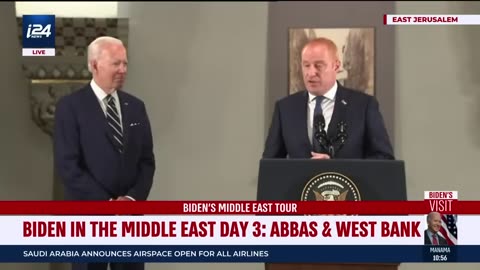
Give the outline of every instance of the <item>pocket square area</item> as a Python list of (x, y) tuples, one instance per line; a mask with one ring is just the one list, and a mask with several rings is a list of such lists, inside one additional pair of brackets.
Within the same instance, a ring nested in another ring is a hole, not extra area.
[(135, 126), (137, 126), (141, 124), (138, 122), (133, 122), (135, 123), (130, 123), (130, 127)]

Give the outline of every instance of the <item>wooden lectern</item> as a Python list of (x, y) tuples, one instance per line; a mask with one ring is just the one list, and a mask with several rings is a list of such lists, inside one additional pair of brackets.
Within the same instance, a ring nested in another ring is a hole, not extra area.
[[(315, 196), (307, 195), (305, 190), (315, 189), (321, 184), (322, 178), (318, 175), (335, 174), (349, 179), (354, 183), (350, 186), (355, 186), (357, 190), (351, 190), (350, 194), (357, 192), (355, 196), (346, 199), (355, 199), (365, 201), (384, 201), (389, 200), (406, 201), (406, 187), (404, 167), (403, 161), (381, 160), (347, 160), (333, 159), (329, 160), (293, 159), (261, 159), (257, 193), (257, 201), (302, 201), (315, 200)], [(367, 262), (362, 261), (358, 263), (321, 263), (265, 263), (265, 270), (397, 270), (400, 263), (389, 263)], [(337, 178), (328, 179), (324, 177), (330, 183)], [(319, 179), (317, 183), (315, 179)]]

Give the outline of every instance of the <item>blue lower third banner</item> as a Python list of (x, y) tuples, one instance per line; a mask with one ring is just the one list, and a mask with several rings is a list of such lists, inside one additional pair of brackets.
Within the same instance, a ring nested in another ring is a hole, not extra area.
[(211, 246), (207, 245), (197, 246), (55, 246), (7, 246), (0, 246), (0, 262), (180, 262), (194, 262), (269, 263), (292, 263), (353, 262), (389, 262), (393, 263), (410, 262), (480, 262), (480, 246), (334, 246)]

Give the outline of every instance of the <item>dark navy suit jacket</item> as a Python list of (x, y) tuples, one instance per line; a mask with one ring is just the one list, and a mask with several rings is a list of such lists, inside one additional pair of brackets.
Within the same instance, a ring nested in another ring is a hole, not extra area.
[[(343, 120), (346, 124), (346, 131), (348, 136), (344, 145), (336, 153), (335, 158), (354, 159), (394, 159), (393, 150), (379, 109), (379, 105), (374, 97), (361, 92), (346, 88), (338, 84), (332, 118), (328, 127), (327, 136), (332, 139), (338, 134), (338, 124)], [(283, 98), (276, 102), (272, 121), (266, 141), (263, 158), (311, 158), (312, 145), (307, 133), (308, 91), (301, 91)]]
[(114, 149), (113, 137), (107, 128), (107, 120), (96, 96), (91, 87), (89, 85), (61, 99), (57, 105), (55, 115), (54, 144), (54, 155), (55, 167), (64, 184), (65, 200), (107, 200), (121, 196), (130, 196), (136, 200), (146, 200), (148, 196), (152, 185), (155, 167), (151, 129), (144, 103), (133, 96), (122, 91), (118, 91), (119, 100), (121, 105), (122, 122), (124, 137), (124, 151), (122, 155)]
[[(424, 232), (424, 245), (432, 245), (432, 243), (428, 234), (426, 229)], [(448, 244), (447, 240), (438, 234), (437, 234), (439, 245), (448, 245)]]

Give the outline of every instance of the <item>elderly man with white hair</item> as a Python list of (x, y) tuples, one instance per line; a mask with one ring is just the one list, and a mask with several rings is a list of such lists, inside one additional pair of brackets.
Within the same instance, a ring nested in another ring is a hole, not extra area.
[[(144, 103), (139, 99), (123, 91), (123, 86), (127, 72), (127, 52), (121, 40), (111, 37), (100, 37), (90, 44), (88, 50), (88, 66), (93, 78), (89, 84), (71, 94), (64, 97), (57, 104), (55, 116), (54, 143), (54, 154), (55, 168), (63, 181), (65, 199), (79, 201), (121, 201), (146, 200), (152, 187), (155, 165), (152, 134), (149, 120)], [(85, 263), (73, 265), (72, 270), (107, 270), (108, 263)], [(144, 263), (118, 263), (110, 265), (112, 270), (144, 270)]]

